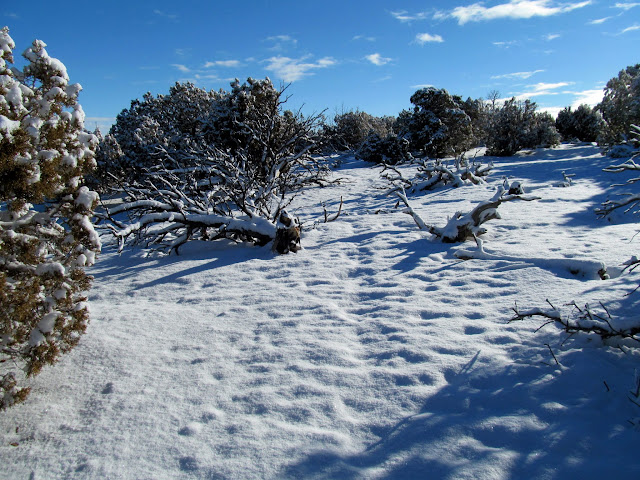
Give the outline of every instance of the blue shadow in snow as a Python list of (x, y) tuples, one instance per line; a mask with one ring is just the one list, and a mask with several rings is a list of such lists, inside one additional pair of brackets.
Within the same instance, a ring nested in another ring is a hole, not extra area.
[[(369, 428), (380, 436), (379, 440), (357, 454), (347, 455), (334, 451), (318, 451), (287, 467), (282, 473), (282, 478), (330, 479), (362, 479), (375, 472), (375, 478), (394, 479), (425, 478), (490, 478), (500, 471), (505, 478), (548, 479), (578, 478), (599, 480), (615, 473), (622, 478), (640, 478), (640, 462), (636, 454), (638, 433), (623, 423), (634, 413), (630, 402), (626, 401), (624, 387), (607, 391), (600, 378), (593, 378), (581, 350), (574, 350), (562, 356), (564, 369), (534, 361), (534, 355), (499, 370), (473, 370), (482, 352), (478, 352), (458, 371), (446, 375), (450, 383), (429, 398), (417, 414), (405, 418), (389, 428)], [(597, 362), (615, 362), (615, 353), (604, 351), (597, 355)], [(549, 358), (547, 347), (535, 348), (537, 354)], [(594, 418), (594, 410), (603, 414)], [(620, 423), (611, 423), (614, 418)]]

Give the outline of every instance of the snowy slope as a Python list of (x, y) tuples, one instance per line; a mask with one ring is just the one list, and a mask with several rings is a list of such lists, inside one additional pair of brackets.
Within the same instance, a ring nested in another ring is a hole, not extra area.
[[(432, 240), (383, 193), (380, 170), (348, 158), (334, 175), (344, 178), (340, 185), (310, 190), (297, 200), (296, 214), (309, 224), (322, 217), (322, 201), (334, 212), (342, 195), (345, 209), (337, 221), (305, 229), (301, 252), (275, 257), (270, 250), (220, 242), (188, 245), (179, 257), (147, 258), (137, 249), (119, 256), (106, 249), (93, 271), (96, 280), (90, 295), (93, 322), (77, 348), (34, 380), (30, 400), (0, 415), (0, 478), (38, 479), (323, 478), (567, 478), (640, 477), (639, 432), (629, 422), (640, 416), (640, 408), (628, 400), (640, 358), (635, 348), (603, 346), (599, 339), (585, 336), (568, 339), (554, 324), (535, 331), (544, 322), (532, 320), (508, 324), (512, 307), (546, 307), (545, 298), (559, 307), (574, 300), (579, 304), (604, 302), (614, 318), (624, 320), (636, 315), (640, 293), (624, 296), (638, 284), (638, 275), (619, 272), (619, 265), (638, 252), (634, 219), (597, 220), (592, 209), (607, 197), (609, 185), (623, 178), (600, 171), (608, 162), (593, 146), (566, 146), (497, 160), (489, 184), (411, 196), (409, 200), (425, 221), (444, 226), (449, 215), (490, 198), (503, 176), (522, 181), (528, 192), (543, 198), (536, 202), (511, 202), (500, 206), (501, 220), (490, 221), (484, 240), (489, 259), (461, 261), (454, 254), (459, 249), (473, 250), (475, 244), (447, 245)], [(606, 281), (571, 269), (573, 259), (605, 262), (614, 278)], [(561, 189), (562, 171), (575, 174), (573, 186)]]

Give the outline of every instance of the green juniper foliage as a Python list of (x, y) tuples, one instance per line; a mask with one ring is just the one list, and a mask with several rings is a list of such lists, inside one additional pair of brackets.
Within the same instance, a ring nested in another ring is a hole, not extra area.
[(94, 154), (97, 138), (83, 130), (84, 113), (77, 101), (80, 85), (70, 84), (66, 69), (60, 61), (48, 55), (43, 42), (36, 40), (23, 54), (28, 63), (22, 71), (8, 67), (13, 63), (12, 51), (15, 45), (6, 26), (0, 32), (0, 411), (24, 399), (30, 390), (19, 383), (25, 375), (32, 376), (76, 345), (89, 320), (88, 311), (84, 294), (90, 287), (90, 277), (85, 274), (84, 268), (94, 263), (96, 254), (100, 249), (100, 241), (90, 221), (98, 196), (82, 184), (83, 175), (95, 167)]

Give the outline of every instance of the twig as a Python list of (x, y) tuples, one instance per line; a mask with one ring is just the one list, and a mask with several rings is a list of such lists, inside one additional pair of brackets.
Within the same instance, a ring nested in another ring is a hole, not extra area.
[(550, 346), (548, 343), (543, 344), (546, 345), (548, 348), (556, 364), (556, 365), (560, 366), (560, 364), (557, 359)]

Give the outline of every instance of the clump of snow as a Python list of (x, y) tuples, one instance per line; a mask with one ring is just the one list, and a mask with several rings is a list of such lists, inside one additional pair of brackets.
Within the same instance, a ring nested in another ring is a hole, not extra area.
[[(635, 224), (598, 221), (592, 209), (605, 197), (610, 178), (600, 170), (609, 163), (594, 146), (563, 146), (526, 157), (497, 158), (487, 185), (441, 190), (409, 200), (427, 222), (444, 225), (447, 218), (491, 197), (504, 176), (521, 179), (538, 202), (509, 202), (500, 206), (502, 220), (494, 220), (484, 237), (485, 257), (461, 261), (454, 252), (473, 249), (474, 243), (454, 245), (437, 242), (394, 206), (397, 199), (384, 196), (379, 170), (347, 157), (336, 174), (344, 183), (303, 192), (289, 210), (308, 225), (344, 202), (341, 218), (303, 231), (302, 248), (297, 254), (275, 255), (270, 250), (222, 241), (184, 244), (180, 256), (148, 258), (143, 250), (105, 251), (91, 272), (96, 279), (88, 298), (93, 316), (86, 335), (66, 359), (33, 379), (30, 399), (0, 415), (0, 462), (16, 478), (327, 478), (599, 478), (640, 476), (637, 454), (639, 407), (629, 401), (640, 352), (626, 344), (607, 348), (597, 338), (575, 335), (568, 339), (554, 323), (542, 329), (536, 320), (508, 323), (514, 305), (527, 312), (576, 301), (579, 305), (605, 303), (613, 318), (637, 318), (638, 293), (626, 296), (638, 283), (638, 276), (627, 271), (607, 281), (578, 271), (619, 264), (638, 253)], [(561, 190), (549, 184), (562, 171), (576, 174), (581, 181)]]
[(75, 200), (76, 205), (80, 205), (89, 211), (95, 203), (99, 200), (99, 195), (97, 192), (90, 190), (87, 186), (82, 186), (78, 191)]
[(13, 133), (20, 128), (20, 121), (13, 121), (2, 115), (0, 115), (0, 134), (9, 138), (10, 138)]
[(61, 276), (65, 274), (65, 267), (61, 263), (57, 262), (47, 262), (39, 264), (36, 268), (36, 274), (42, 276), (49, 275), (54, 276), (59, 275)]

